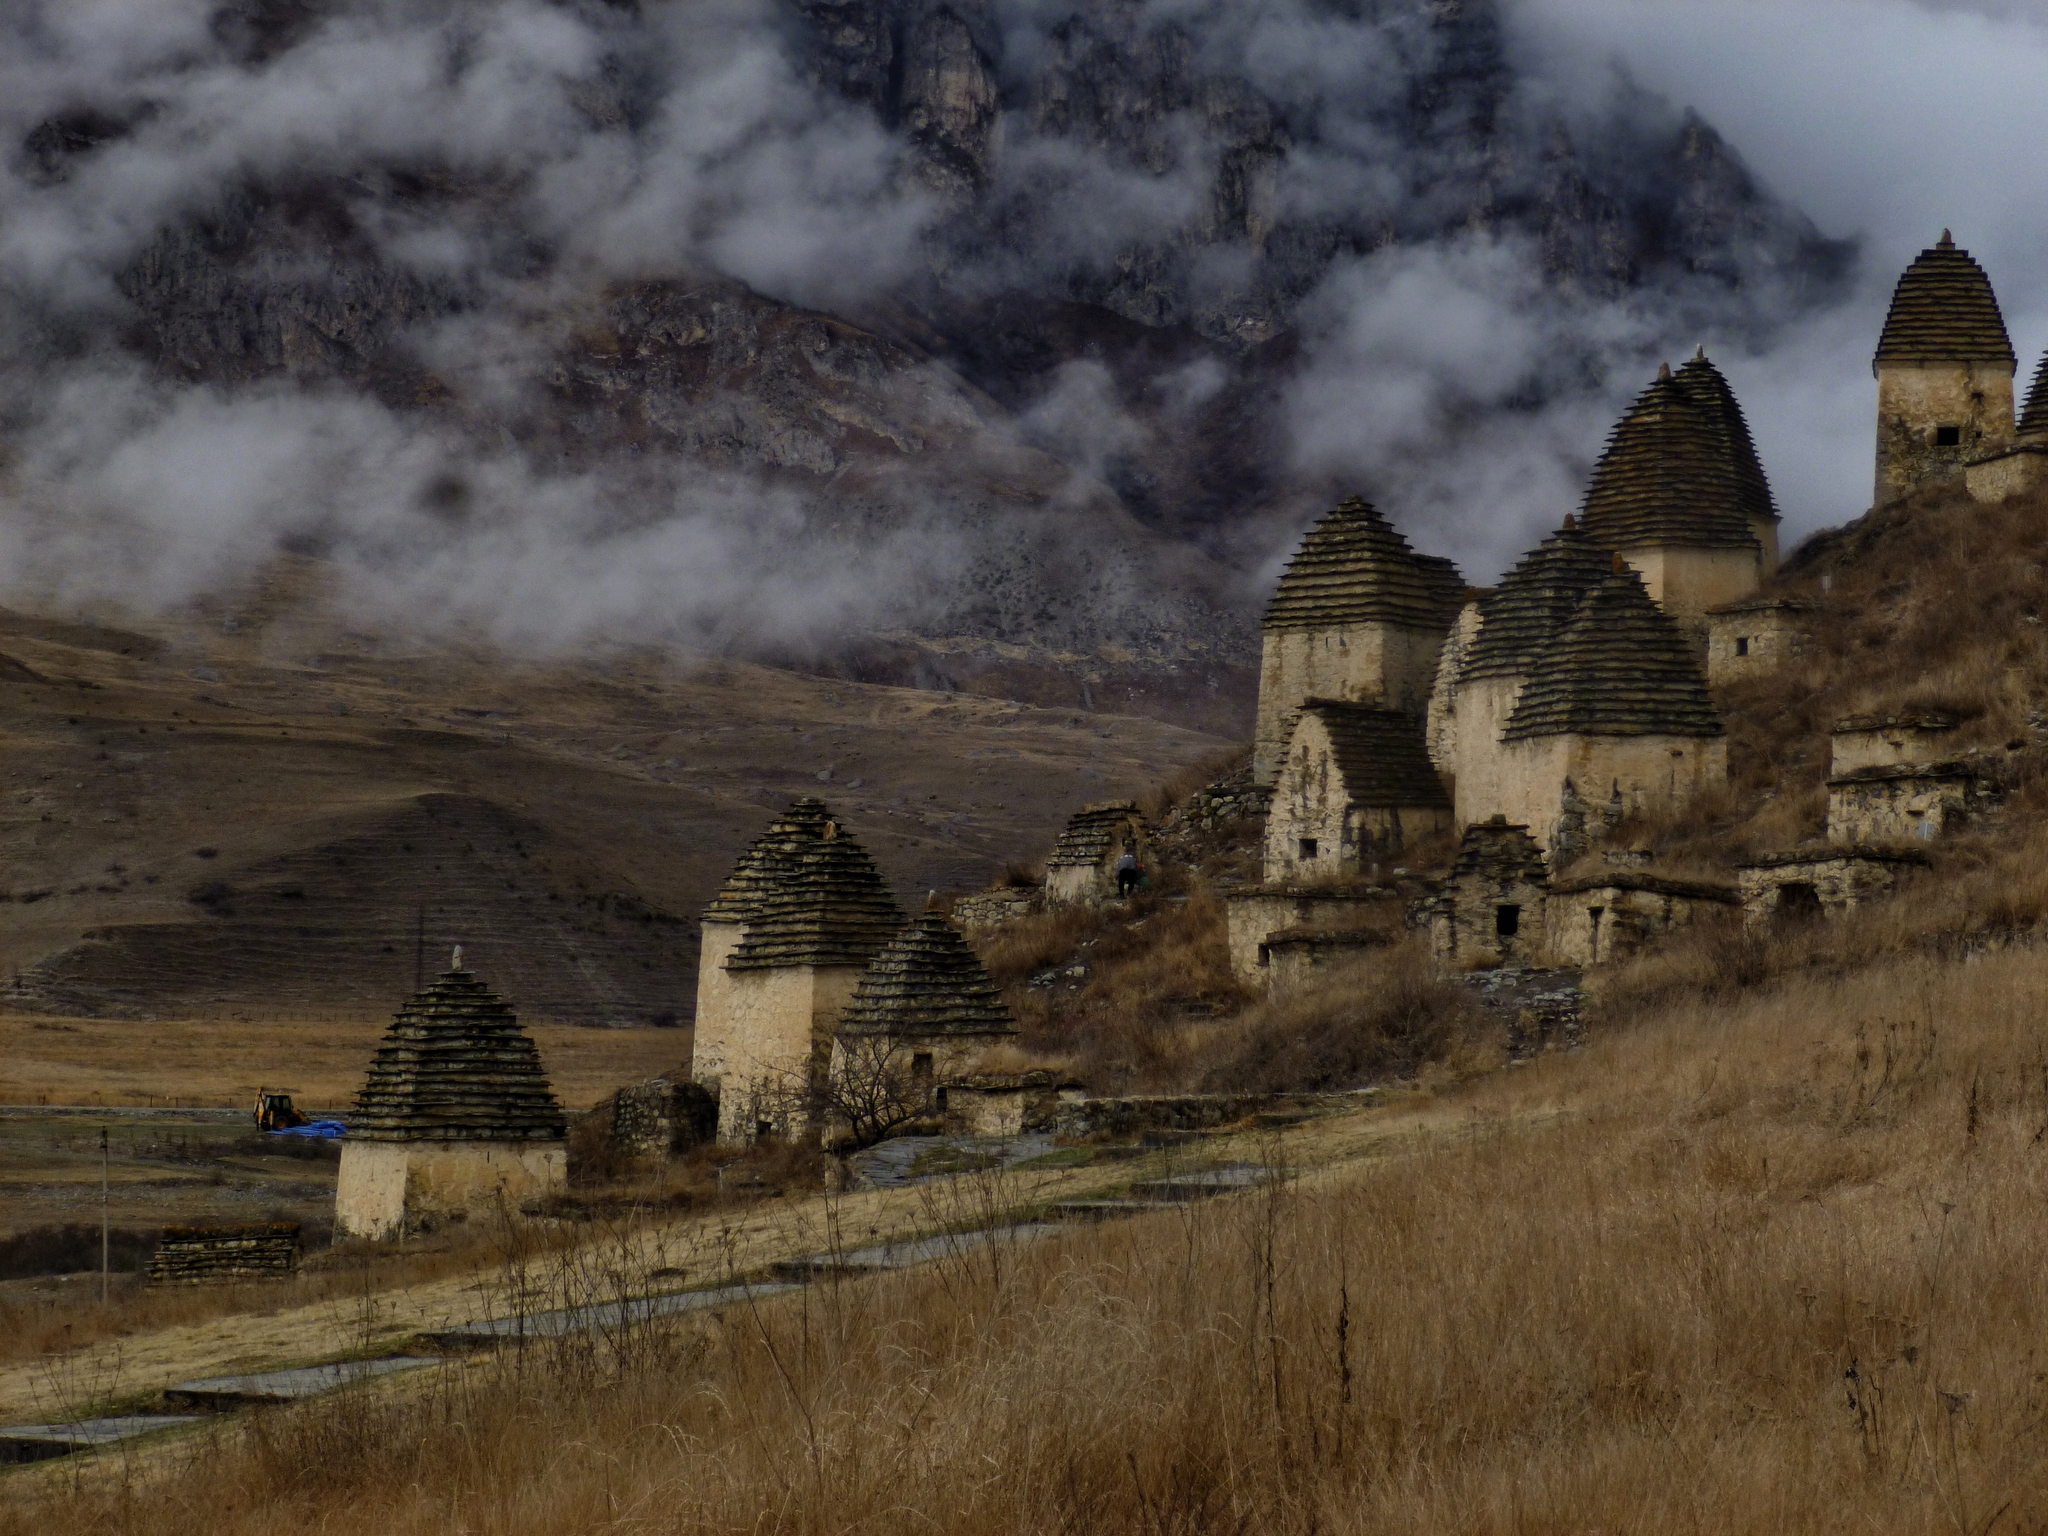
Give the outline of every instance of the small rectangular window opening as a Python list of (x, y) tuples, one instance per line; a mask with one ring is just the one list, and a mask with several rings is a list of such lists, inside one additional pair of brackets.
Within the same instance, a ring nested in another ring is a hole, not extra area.
[(1503, 938), (1516, 936), (1519, 928), (1519, 906), (1511, 904), (1497, 905), (1495, 919), (1496, 935)]
[(1261, 944), (1257, 946), (1257, 955), (1256, 962), (1258, 966), (1265, 967), (1270, 965), (1270, 951), (1269, 946)]
[(1301, 838), (1299, 842), (1299, 859), (1303, 861), (1312, 861), (1318, 857), (1318, 841), (1313, 838)]
[(1738, 637), (1735, 642), (1735, 654), (1739, 657), (1748, 657), (1750, 642), (1748, 637)]
[(914, 1082), (926, 1086), (930, 1085), (934, 1077), (934, 1058), (931, 1052), (918, 1052), (913, 1055), (912, 1064), (912, 1077)]
[(1935, 446), (1950, 447), (1960, 446), (1961, 428), (1956, 425), (1938, 425), (1935, 430)]

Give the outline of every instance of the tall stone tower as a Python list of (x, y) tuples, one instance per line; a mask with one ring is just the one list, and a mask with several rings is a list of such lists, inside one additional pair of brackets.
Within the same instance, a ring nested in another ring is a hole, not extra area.
[(1777, 515), (1738, 404), (1722, 377), (1701, 353), (1676, 376), (1666, 365), (1614, 428), (1590, 481), (1580, 521), (1584, 533), (1602, 547), (1619, 552), (1642, 577), (1650, 596), (1688, 631), (1703, 635), (1706, 610), (1750, 596), (1775, 567)]
[(1260, 689), (1253, 762), (1253, 783), (1270, 788), (1280, 771), (1294, 714), (1311, 698), (1373, 704), (1422, 716), (1427, 707), (1440, 650), (1463, 600), (1464, 583), (1450, 560), (1420, 554), (1365, 500), (1352, 496), (1312, 526), (1281, 579), (1265, 615)]
[(744, 1143), (760, 1134), (797, 1135), (814, 1129), (815, 1088), (828, 1063), (836, 1023), (870, 961), (903, 925), (903, 915), (868, 854), (820, 800), (798, 799), (740, 858), (731, 877), (705, 913), (691, 1076), (719, 1096), (719, 1140)]
[(1897, 283), (1872, 367), (1879, 385), (1874, 504), (1887, 504), (1932, 481), (1960, 476), (1968, 459), (2004, 448), (2014, 436), (2014, 354), (1992, 286), (1982, 268), (1943, 231), (1938, 245), (1919, 254)]

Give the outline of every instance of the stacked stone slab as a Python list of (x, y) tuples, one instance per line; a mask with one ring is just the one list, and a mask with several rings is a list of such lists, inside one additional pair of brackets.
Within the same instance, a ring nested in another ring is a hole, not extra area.
[(458, 964), (400, 1009), (377, 1052), (349, 1123), (337, 1183), (336, 1229), (347, 1235), (381, 1238), (484, 1209), (516, 1209), (563, 1186), (566, 1170), (566, 1118), (548, 1083), (537, 1049), (509, 1005)]
[(1462, 827), (1503, 812), (1512, 799), (1501, 748), (1501, 734), (1538, 662), (1576, 615), (1587, 594), (1613, 574), (1613, 555), (1588, 537), (1568, 514), (1562, 526), (1527, 554), (1477, 606), (1477, 632), (1466, 646), (1449, 707), (1455, 719), (1452, 776), (1458, 825)]
[(725, 886), (704, 912), (692, 1078), (719, 1097), (719, 1139), (734, 1144), (765, 1134), (793, 1136), (814, 1131), (818, 1088), (829, 1063), (833, 1030), (866, 965), (902, 926), (903, 915), (867, 852), (822, 801), (799, 799), (742, 854)]
[(1311, 527), (1280, 581), (1265, 616), (1259, 707), (1254, 746), (1253, 781), (1264, 788), (1276, 780), (1295, 712), (1311, 698), (1368, 703), (1421, 715), (1426, 709), (1444, 639), (1464, 600), (1463, 580), (1449, 560), (1419, 554), (1368, 502), (1353, 496)]
[(1619, 552), (1641, 573), (1652, 598), (1689, 628), (1703, 628), (1708, 609), (1748, 597), (1775, 568), (1777, 514), (1739, 407), (1725, 380), (1701, 354), (1676, 376), (1666, 365), (1615, 426), (1592, 476), (1579, 521), (1588, 537), (1604, 548)]
[(1122, 853), (1130, 850), (1143, 864), (1146, 854), (1146, 820), (1132, 800), (1090, 804), (1071, 817), (1048, 857), (1045, 896), (1048, 906), (1092, 905), (1116, 894), (1115, 866)]
[[(1932, 482), (1964, 476), (1972, 460), (1995, 460), (2011, 446), (2014, 434), (2013, 379), (2017, 361), (1991, 283), (1982, 268), (1944, 230), (1937, 245), (1920, 253), (1898, 280), (1873, 363), (1879, 389), (1874, 503), (1881, 506)], [(1972, 492), (1987, 491), (2002, 477), (1994, 463), (1969, 478)]]
[(839, 1022), (834, 1043), (834, 1073), (899, 1072), (937, 1092), (951, 1078), (967, 1075), (981, 1053), (1016, 1036), (1017, 1023), (982, 963), (957, 929), (945, 917), (927, 912), (878, 952), (861, 978)]
[(1315, 699), (1299, 710), (1268, 815), (1264, 875), (1268, 884), (1372, 876), (1377, 863), (1397, 857), (1414, 838), (1449, 829), (1452, 801), (1429, 758), (1422, 720), (1410, 713), (1360, 704)]
[(300, 1251), (301, 1225), (295, 1222), (257, 1224), (165, 1227), (147, 1268), (146, 1279), (148, 1284), (194, 1284), (288, 1277), (297, 1269)]

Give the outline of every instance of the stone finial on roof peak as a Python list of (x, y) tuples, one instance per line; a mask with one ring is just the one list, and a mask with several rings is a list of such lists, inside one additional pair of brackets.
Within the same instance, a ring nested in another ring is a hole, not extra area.
[(1570, 532), (1576, 530), (1576, 519), (1574, 513), (1568, 512), (1564, 515), (1559, 531)]
[(1703, 343), (1697, 343), (1693, 360), (1694, 362), (1705, 362), (1707, 359)]
[(1672, 372), (1668, 362), (1660, 362), (1658, 373), (1658, 380), (1664, 382), (1670, 381), (1672, 377)]
[(1942, 231), (1936, 249), (1949, 250), (1955, 247), (1950, 229), (1945, 227)]

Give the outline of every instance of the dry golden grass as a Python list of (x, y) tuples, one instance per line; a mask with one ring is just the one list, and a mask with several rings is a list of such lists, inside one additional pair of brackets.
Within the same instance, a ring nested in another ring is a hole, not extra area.
[[(302, 1108), (343, 1109), (352, 1101), (388, 1020), (106, 1020), (0, 1015), (0, 1104), (250, 1107), (259, 1086), (291, 1090)], [(670, 1070), (690, 1058), (688, 1030), (580, 1028), (566, 1025), (529, 1024), (557, 1094), (569, 1108), (587, 1108), (619, 1087)]]
[(2028, 1531), (2048, 1521), (2048, 1461), (2040, 1450), (2048, 1220), (2048, 1056), (2036, 1024), (2048, 1000), (2048, 958), (2016, 952), (1970, 964), (1894, 965), (1841, 981), (1809, 976), (1723, 1009), (1687, 1003), (1575, 1053), (1474, 1082), (1404, 1132), (1388, 1126), (1359, 1160), (1211, 1209), (1078, 1232), (995, 1263), (971, 1259), (575, 1349), (516, 1352), (406, 1394), (261, 1417), (235, 1433), (98, 1481), (26, 1480), (0, 1513), (0, 1532), (254, 1533), (291, 1525), (388, 1533), (769, 1532), (1321, 1531)]

